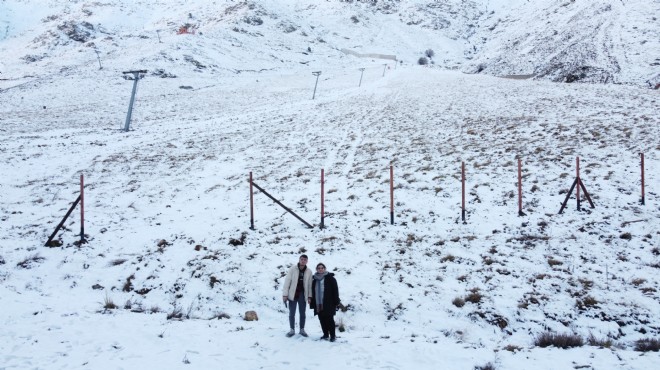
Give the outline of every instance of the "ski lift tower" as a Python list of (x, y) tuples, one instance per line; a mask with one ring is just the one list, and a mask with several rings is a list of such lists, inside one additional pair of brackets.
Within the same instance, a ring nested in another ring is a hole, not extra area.
[(124, 132), (128, 132), (129, 130), (131, 119), (133, 106), (137, 87), (138, 80), (144, 77), (148, 70), (135, 70), (133, 71), (127, 71), (123, 72), (124, 75), (129, 74), (133, 74), (134, 78), (134, 82), (130, 101), (124, 128)]
[(321, 71), (315, 71), (317, 72), (312, 72), (313, 75), (316, 76), (316, 81), (313, 94), (313, 100), (315, 99), (315, 95), (318, 83), (318, 80), (321, 73)]

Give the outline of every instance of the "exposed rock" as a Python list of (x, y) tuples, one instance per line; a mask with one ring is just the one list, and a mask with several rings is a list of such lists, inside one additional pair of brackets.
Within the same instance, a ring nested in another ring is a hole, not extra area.
[(58, 30), (62, 31), (71, 39), (75, 41), (82, 42), (86, 42), (90, 40), (92, 35), (91, 31), (94, 31), (94, 26), (88, 22), (84, 22), (78, 23), (68, 21), (58, 26)]
[(244, 317), (245, 321), (258, 321), (258, 317), (256, 312), (254, 311), (246, 311)]

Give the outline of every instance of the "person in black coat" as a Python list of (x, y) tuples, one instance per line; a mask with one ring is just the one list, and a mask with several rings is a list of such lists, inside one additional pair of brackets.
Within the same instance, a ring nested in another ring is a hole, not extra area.
[(319, 263), (316, 267), (316, 272), (313, 276), (312, 287), (312, 296), (309, 303), (310, 307), (319, 318), (323, 334), (321, 338), (325, 340), (330, 339), (331, 343), (336, 340), (334, 316), (341, 301), (340, 301), (337, 282), (333, 273), (326, 272), (326, 267), (323, 263)]

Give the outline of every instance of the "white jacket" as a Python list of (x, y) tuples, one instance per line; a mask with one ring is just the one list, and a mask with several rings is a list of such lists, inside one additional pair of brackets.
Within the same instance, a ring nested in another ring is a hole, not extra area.
[[(288, 272), (283, 286), (282, 297), (287, 296), (289, 300), (294, 300), (297, 285), (299, 276), (299, 270), (297, 263), (291, 267)], [(308, 265), (304, 272), (303, 281), (303, 293), (306, 301), (312, 296), (312, 292), (311, 288), (312, 284), (312, 273)]]

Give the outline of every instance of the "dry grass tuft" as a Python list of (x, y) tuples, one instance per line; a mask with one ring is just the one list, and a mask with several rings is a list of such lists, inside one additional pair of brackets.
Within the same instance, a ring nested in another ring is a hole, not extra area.
[(594, 283), (592, 280), (581, 278), (578, 279), (578, 280), (582, 285), (585, 290), (587, 290), (593, 287)]
[(551, 346), (564, 349), (576, 347), (580, 347), (584, 345), (584, 341), (582, 337), (578, 335), (574, 334), (564, 334), (556, 333), (546, 332), (541, 334), (535, 339), (534, 343), (535, 345), (543, 348)]
[(34, 255), (28, 257), (22, 261), (18, 263), (17, 262), (17, 267), (23, 268), (25, 269), (29, 269), (33, 267), (35, 263), (40, 263), (42, 262), (46, 259), (38, 254), (34, 254)]
[(646, 279), (642, 278), (637, 278), (632, 280), (632, 284), (638, 287), (646, 282)]
[(563, 262), (553, 258), (554, 257), (550, 257), (547, 262), (548, 262), (549, 265), (553, 267), (556, 266), (563, 265)]
[(236, 239), (234, 238), (230, 238), (229, 243), (230, 245), (235, 246), (240, 246), (245, 244), (246, 236), (247, 238), (247, 233), (245, 232), (243, 232), (240, 237)]
[(123, 292), (129, 292), (133, 290), (133, 287), (132, 280), (135, 279), (135, 275), (133, 274), (126, 279), (126, 280), (122, 289)]
[(640, 352), (649, 352), (651, 351), (656, 352), (660, 351), (660, 340), (655, 338), (645, 338), (636, 341), (634, 345), (634, 350)]
[(126, 259), (116, 259), (109, 262), (109, 266), (118, 266), (126, 262), (128, 260)]
[(465, 301), (464, 299), (460, 297), (457, 297), (453, 299), (452, 304), (455, 306), (459, 308), (463, 307), (465, 305)]
[(594, 297), (590, 296), (587, 296), (582, 299), (578, 299), (576, 302), (576, 306), (581, 310), (586, 308), (593, 307), (597, 307), (598, 303), (599, 303)]
[(488, 363), (482, 366), (475, 366), (474, 370), (496, 370), (496, 368), (492, 363), (488, 362)]
[(475, 288), (465, 297), (465, 301), (470, 302), (476, 304), (480, 303), (483, 297), (483, 296), (479, 291), (479, 290)]
[(613, 342), (610, 338), (600, 339), (596, 338), (593, 334), (589, 334), (591, 335), (587, 338), (587, 344), (591, 346), (594, 346), (602, 348), (610, 348), (613, 346)]
[(226, 313), (222, 312), (217, 312), (209, 318), (209, 320), (220, 319), (229, 319), (230, 317), (231, 316)]
[(510, 352), (514, 352), (514, 353), (518, 351), (522, 350), (522, 347), (517, 346), (509, 344), (510, 345), (505, 346), (503, 349)]
[(450, 254), (443, 256), (440, 260), (440, 262), (445, 262), (449, 261), (450, 262), (454, 262), (456, 257)]
[(117, 309), (118, 307), (112, 300), (106, 293), (106, 295), (104, 299), (104, 303), (103, 308), (107, 310), (113, 309)]

